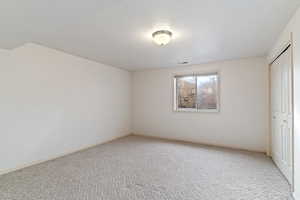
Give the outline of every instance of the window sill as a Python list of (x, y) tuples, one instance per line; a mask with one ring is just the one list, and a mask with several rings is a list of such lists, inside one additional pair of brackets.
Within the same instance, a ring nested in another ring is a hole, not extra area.
[(190, 109), (186, 108), (188, 109), (177, 109), (173, 110), (174, 112), (185, 113), (218, 113), (220, 112), (219, 109), (203, 109), (199, 110), (195, 109)]

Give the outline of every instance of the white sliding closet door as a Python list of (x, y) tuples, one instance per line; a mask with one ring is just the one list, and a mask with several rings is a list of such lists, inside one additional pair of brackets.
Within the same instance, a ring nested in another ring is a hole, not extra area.
[(293, 112), (292, 93), (293, 95), (292, 86), (292, 74), (291, 51), (290, 46), (284, 53), (277, 58), (271, 66), (271, 96), (272, 136), (272, 157), (274, 161), (290, 183), (292, 184), (293, 169), (292, 166), (293, 162), (292, 158), (293, 152), (293, 130), (292, 126), (293, 120)]

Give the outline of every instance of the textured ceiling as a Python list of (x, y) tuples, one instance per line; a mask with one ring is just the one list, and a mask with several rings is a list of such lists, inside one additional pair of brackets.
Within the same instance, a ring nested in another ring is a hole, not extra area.
[[(33, 42), (103, 63), (130, 70), (136, 70), (150, 68), (179, 66), (178, 62), (187, 61), (191, 64), (197, 64), (212, 61), (265, 55), (287, 22), (300, 4), (300, 0), (256, 0), (246, 1), (228, 0), (224, 1), (216, 0), (189, 0), (185, 1), (163, 0), (95, 0), (84, 1), (64, 0), (5, 0), (0, 2), (0, 48), (13, 48), (28, 42)], [(151, 32), (167, 25), (174, 32), (174, 38), (170, 44), (164, 47), (158, 47), (151, 40)]]

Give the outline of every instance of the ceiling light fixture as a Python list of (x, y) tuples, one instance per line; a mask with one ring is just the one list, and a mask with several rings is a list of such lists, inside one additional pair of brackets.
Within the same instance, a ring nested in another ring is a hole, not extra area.
[(167, 30), (160, 30), (158, 31), (157, 31), (152, 34), (153, 40), (157, 45), (162, 46), (166, 45), (167, 44), (171, 41), (172, 37), (172, 32), (171, 32)]

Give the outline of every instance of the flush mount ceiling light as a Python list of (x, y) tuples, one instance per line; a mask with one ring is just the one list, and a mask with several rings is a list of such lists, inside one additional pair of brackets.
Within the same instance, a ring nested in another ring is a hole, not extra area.
[(157, 45), (162, 46), (166, 45), (167, 44), (171, 41), (172, 37), (172, 32), (171, 32), (167, 30), (161, 30), (154, 32), (152, 35), (153, 40)]

